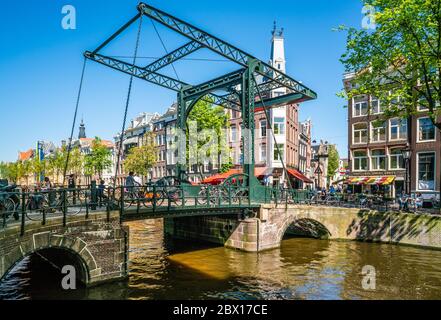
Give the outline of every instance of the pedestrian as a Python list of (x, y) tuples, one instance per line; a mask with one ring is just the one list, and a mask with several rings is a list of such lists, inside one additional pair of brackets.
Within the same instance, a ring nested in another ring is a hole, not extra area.
[(422, 195), (421, 193), (417, 193), (416, 195), (415, 202), (416, 209), (422, 209), (424, 200)]
[(330, 194), (333, 195), (334, 195), (336, 191), (334, 185), (331, 185), (330, 190)]
[(75, 182), (75, 178), (74, 174), (70, 174), (68, 178), (68, 188), (71, 189), (75, 189), (76, 184)]
[(100, 180), (100, 184), (98, 186), (98, 192), (99, 206), (102, 207), (103, 201), (106, 197), (105, 193), (106, 185), (105, 187), (105, 182), (104, 180)]

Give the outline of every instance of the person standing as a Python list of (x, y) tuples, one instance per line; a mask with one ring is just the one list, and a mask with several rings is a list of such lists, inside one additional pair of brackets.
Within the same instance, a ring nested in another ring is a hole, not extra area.
[(99, 205), (101, 208), (103, 204), (103, 200), (106, 199), (105, 190), (106, 189), (105, 182), (104, 180), (100, 180), (100, 184), (98, 186), (98, 195)]

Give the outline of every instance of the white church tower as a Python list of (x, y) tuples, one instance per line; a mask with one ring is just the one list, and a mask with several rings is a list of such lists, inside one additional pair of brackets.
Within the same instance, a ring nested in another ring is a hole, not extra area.
[[(282, 158), (286, 166), (286, 130), (287, 132), (286, 106), (275, 108), (270, 111), (271, 116), (272, 126), (276, 141), (282, 154), (283, 152)], [(274, 22), (274, 27), (272, 32), (271, 45), (271, 54), (270, 65), (284, 73), (286, 72), (286, 65), (283, 29), (277, 29), (276, 22)], [(279, 182), (283, 183), (284, 177), (282, 161), (277, 155), (277, 149), (275, 145), (273, 137), (268, 137), (268, 158), (268, 163), (269, 167), (280, 172), (282, 176)], [(277, 88), (271, 93), (273, 98), (286, 93), (286, 88)]]

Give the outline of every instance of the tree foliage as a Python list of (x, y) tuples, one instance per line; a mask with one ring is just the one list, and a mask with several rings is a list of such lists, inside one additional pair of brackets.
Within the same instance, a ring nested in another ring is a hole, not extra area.
[(134, 172), (142, 176), (148, 176), (150, 170), (156, 162), (156, 148), (154, 142), (155, 135), (151, 131), (143, 137), (143, 144), (137, 147), (133, 147), (129, 152), (127, 157), (124, 161), (124, 165), (125, 169), (129, 172)]
[(348, 31), (346, 52), (342, 55), (341, 60), (347, 71), (356, 73), (352, 88), (339, 94), (349, 99), (360, 94), (370, 94), (380, 99), (383, 105), (388, 107), (385, 111), (385, 117), (397, 117), (406, 118), (418, 112), (418, 105), (425, 107), (434, 125), (441, 129), (441, 110), (440, 106), (441, 88), (441, 1), (437, 0), (363, 0), (364, 4), (374, 7), (375, 11), (372, 16), (377, 27), (373, 30), (339, 27)]
[(84, 161), (84, 170), (87, 175), (97, 174), (100, 179), (101, 179), (103, 172), (110, 167), (112, 163), (111, 158), (112, 153), (102, 142), (100, 138), (96, 137), (93, 141), (91, 147), (90, 153), (85, 156)]
[(223, 107), (215, 105), (205, 100), (199, 100), (195, 105), (189, 114), (187, 121), (190, 132), (188, 132), (187, 137), (191, 138), (191, 123), (196, 124), (197, 128), (197, 144), (188, 144), (188, 151), (187, 155), (191, 154), (196, 155), (196, 162), (198, 166), (204, 165), (204, 160), (209, 159), (211, 163), (220, 164), (221, 171), (226, 171), (232, 166), (226, 137), (226, 133), (229, 126), (229, 119)]
[(327, 176), (328, 178), (332, 178), (335, 174), (336, 172), (339, 168), (339, 163), (340, 159), (338, 151), (335, 145), (330, 145), (328, 148), (328, 161)]

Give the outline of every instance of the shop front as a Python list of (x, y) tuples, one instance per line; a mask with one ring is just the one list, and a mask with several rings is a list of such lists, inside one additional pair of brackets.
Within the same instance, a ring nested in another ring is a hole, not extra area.
[(348, 192), (356, 194), (362, 193), (367, 194), (379, 194), (384, 195), (388, 197), (395, 197), (397, 187), (401, 185), (396, 183), (396, 176), (361, 176), (359, 177), (350, 177), (344, 182), (348, 185), (347, 188)]

